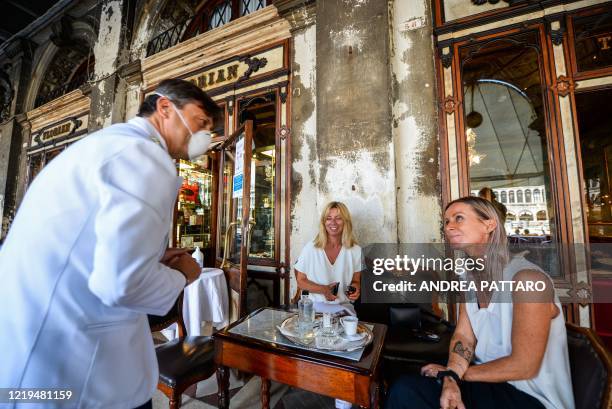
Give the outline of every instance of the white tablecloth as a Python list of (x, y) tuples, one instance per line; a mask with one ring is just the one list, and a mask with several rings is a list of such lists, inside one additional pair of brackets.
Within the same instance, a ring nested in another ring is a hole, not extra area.
[[(194, 336), (202, 335), (202, 330), (205, 325), (210, 322), (214, 328), (220, 329), (228, 325), (229, 321), (229, 299), (226, 279), (222, 270), (214, 268), (203, 268), (200, 277), (190, 285), (185, 288), (183, 306), (183, 318), (187, 331), (187, 335)], [(164, 335), (170, 339), (176, 337), (176, 324), (163, 331)]]

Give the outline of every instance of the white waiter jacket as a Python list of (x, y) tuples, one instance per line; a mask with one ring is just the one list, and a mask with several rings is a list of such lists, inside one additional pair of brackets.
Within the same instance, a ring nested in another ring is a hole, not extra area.
[(18, 211), (0, 253), (0, 388), (58, 388), (73, 391), (71, 404), (53, 403), (15, 405), (26, 408), (133, 408), (143, 404), (151, 398), (158, 382), (158, 367), (146, 314), (164, 315), (169, 311), (186, 283), (183, 275), (159, 262), (167, 246), (174, 205), (181, 180), (159, 134), (146, 119), (136, 118), (127, 123), (114, 125), (94, 133), (73, 144), (41, 171), (30, 186)]

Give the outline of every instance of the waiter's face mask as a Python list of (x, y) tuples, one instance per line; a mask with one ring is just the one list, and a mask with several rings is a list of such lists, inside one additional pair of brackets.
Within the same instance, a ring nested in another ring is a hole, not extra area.
[[(193, 160), (202, 155), (207, 151), (211, 141), (211, 132), (207, 130), (200, 130), (194, 133), (190, 128), (182, 113), (170, 99), (168, 98), (171, 104), (177, 115), (185, 127), (188, 131), (190, 135), (187, 148), (187, 152), (189, 159)], [(165, 95), (158, 93), (155, 94), (166, 97)]]

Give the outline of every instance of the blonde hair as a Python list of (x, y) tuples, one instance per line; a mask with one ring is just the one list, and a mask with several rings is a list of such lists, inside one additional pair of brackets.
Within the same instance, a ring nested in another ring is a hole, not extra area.
[(343, 247), (350, 248), (357, 243), (353, 235), (351, 215), (346, 205), (340, 202), (332, 201), (326, 205), (321, 215), (318, 234), (314, 240), (315, 247), (320, 248), (325, 248), (328, 240), (325, 224), (326, 219), (329, 213), (333, 209), (337, 209), (343, 221), (342, 244)]
[(486, 270), (491, 274), (497, 277), (501, 276), (502, 272), (509, 260), (508, 242), (504, 225), (499, 217), (499, 213), (492, 203), (485, 199), (479, 197), (467, 196), (449, 202), (445, 208), (445, 212), (453, 205), (457, 203), (463, 203), (469, 205), (481, 221), (488, 220), (493, 220), (497, 223), (495, 229), (489, 233), (488, 240), (486, 246)]

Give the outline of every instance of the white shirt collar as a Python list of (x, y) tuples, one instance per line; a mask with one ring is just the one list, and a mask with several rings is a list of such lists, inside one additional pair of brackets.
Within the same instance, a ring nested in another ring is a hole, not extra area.
[(168, 152), (168, 148), (165, 140), (158, 131), (149, 120), (143, 117), (137, 116), (128, 121), (128, 122), (137, 126), (142, 129), (147, 133), (149, 137), (166, 151)]

